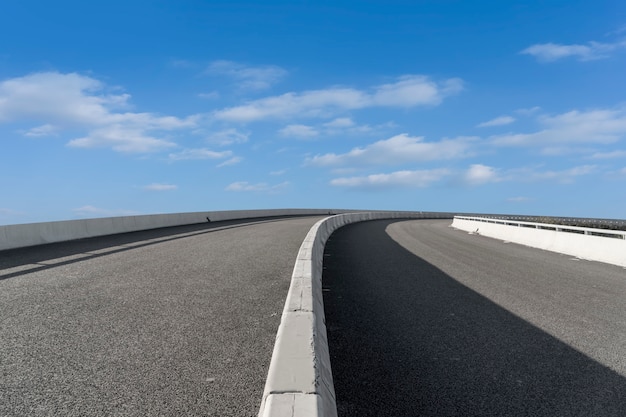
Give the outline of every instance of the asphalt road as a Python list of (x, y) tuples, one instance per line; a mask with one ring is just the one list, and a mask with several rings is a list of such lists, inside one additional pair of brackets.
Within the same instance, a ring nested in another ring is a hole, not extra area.
[(303, 218), (252, 220), (171, 228), (0, 252), (0, 416), (257, 416), (276, 334), (295, 259), (300, 245), (309, 229), (319, 218)]
[(626, 269), (617, 266), (573, 259), (566, 256), (465, 233), (448, 227), (451, 221), (379, 221), (355, 224), (340, 229), (332, 235), (326, 247), (323, 282), (325, 309), (332, 369), (340, 416), (626, 416)]

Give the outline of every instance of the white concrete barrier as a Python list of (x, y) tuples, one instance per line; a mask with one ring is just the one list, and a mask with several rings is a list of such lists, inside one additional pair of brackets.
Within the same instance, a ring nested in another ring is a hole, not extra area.
[(327, 215), (345, 211), (346, 210), (323, 209), (269, 209), (265, 210), (241, 210), (145, 215), (60, 221), (0, 226), (0, 250), (30, 246), (93, 237), (167, 227), (202, 223), (207, 222), (207, 218), (213, 221), (233, 220), (251, 218), (308, 215)]
[(626, 232), (550, 224), (494, 219), (478, 217), (455, 216), (451, 227), (469, 232), (550, 251), (562, 253), (584, 259), (603, 262), (626, 267)]
[(311, 228), (301, 246), (295, 263), (289, 290), (278, 331), (259, 413), (259, 417), (337, 417), (337, 412), (325, 323), (322, 293), (322, 272), (324, 247), (331, 234), (340, 227), (352, 223), (380, 219), (395, 219), (453, 218), (451, 213), (401, 212), (361, 212), (328, 217), (318, 222)]

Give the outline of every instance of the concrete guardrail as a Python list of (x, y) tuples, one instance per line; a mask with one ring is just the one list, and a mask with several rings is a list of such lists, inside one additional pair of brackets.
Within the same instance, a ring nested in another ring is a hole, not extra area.
[(169, 214), (143, 215), (60, 221), (0, 226), (0, 250), (31, 246), (64, 241), (159, 228), (194, 224), (217, 221), (244, 219), (251, 218), (310, 215), (325, 215), (346, 212), (346, 210), (320, 209), (270, 209), (266, 210), (244, 210), (197, 212)]
[(295, 263), (289, 290), (278, 331), (259, 413), (259, 417), (337, 417), (337, 411), (325, 324), (322, 291), (322, 272), (324, 248), (327, 240), (336, 229), (351, 223), (381, 219), (402, 219), (453, 218), (452, 213), (401, 212), (365, 212), (332, 216), (317, 222), (310, 230), (302, 244)]
[(451, 226), (461, 230), (537, 248), (569, 255), (584, 259), (603, 262), (626, 267), (626, 231), (620, 231), (551, 224), (489, 218), (481, 217), (455, 216)]

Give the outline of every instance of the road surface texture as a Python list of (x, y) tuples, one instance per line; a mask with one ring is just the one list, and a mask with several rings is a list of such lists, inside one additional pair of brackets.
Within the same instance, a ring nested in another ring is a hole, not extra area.
[(276, 334), (298, 249), (307, 232), (320, 217), (233, 221), (155, 230), (0, 252), (0, 416), (257, 416)]
[(626, 416), (626, 270), (620, 267), (582, 260), (462, 232), (449, 227), (450, 221), (376, 221), (351, 225), (340, 229), (331, 236), (325, 251), (324, 300), (332, 368), (339, 416)]

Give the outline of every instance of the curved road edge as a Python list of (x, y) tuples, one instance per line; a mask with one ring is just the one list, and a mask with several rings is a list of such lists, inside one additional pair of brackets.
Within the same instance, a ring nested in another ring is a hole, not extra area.
[(454, 213), (406, 212), (362, 212), (331, 216), (317, 222), (309, 231), (300, 248), (294, 267), (289, 291), (286, 300), (277, 334), (260, 409), (258, 417), (337, 417), (337, 411), (325, 323), (322, 292), (322, 272), (324, 247), (329, 237), (335, 230), (352, 223), (385, 219), (453, 219)]

